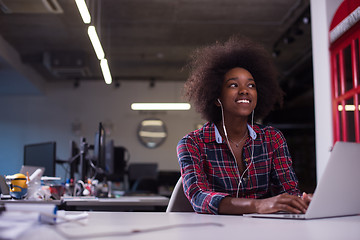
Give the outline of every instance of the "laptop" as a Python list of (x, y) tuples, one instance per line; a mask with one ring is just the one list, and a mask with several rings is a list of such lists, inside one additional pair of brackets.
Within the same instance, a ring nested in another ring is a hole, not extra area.
[(36, 170), (40, 169), (40, 172), (38, 176), (40, 179), (43, 174), (45, 170), (45, 168), (40, 166), (34, 166), (26, 165), (22, 165), (21, 170), (20, 168), (20, 173), (24, 174), (25, 176), (29, 175), (30, 177)]
[(0, 175), (0, 185), (1, 195), (1, 199), (11, 199), (9, 186), (8, 185), (6, 182), (6, 180), (4, 176), (2, 175)]
[(331, 153), (329, 160), (321, 178), (316, 188), (311, 201), (305, 214), (282, 213), (260, 214), (256, 213), (252, 214), (245, 214), (242, 216), (250, 217), (294, 219), (310, 219), (345, 216), (360, 214), (360, 189), (359, 185), (360, 181), (360, 176), (359, 172), (360, 166), (360, 143), (338, 142), (337, 141)]

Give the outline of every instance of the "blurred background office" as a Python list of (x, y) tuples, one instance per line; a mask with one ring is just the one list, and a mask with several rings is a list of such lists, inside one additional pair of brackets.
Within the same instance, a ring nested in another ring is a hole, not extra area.
[[(56, 141), (56, 159), (66, 161), (72, 157), (71, 145), (74, 141), (80, 146), (80, 139), (84, 137), (90, 145), (95, 145), (99, 122), (104, 126), (107, 143), (112, 140), (113, 146), (126, 148), (127, 165), (134, 163), (156, 163), (160, 176), (177, 175), (179, 170), (175, 149), (178, 141), (187, 133), (201, 126), (205, 121), (193, 110), (131, 110), (132, 103), (182, 103), (182, 88), (188, 72), (183, 69), (192, 51), (203, 45), (228, 39), (232, 34), (242, 34), (262, 43), (272, 55), (279, 71), (279, 82), (286, 94), (284, 107), (275, 111), (261, 122), (277, 127), (285, 134), (294, 162), (295, 168), (304, 190), (312, 192), (316, 184), (316, 154), (327, 155), (316, 151), (316, 142), (321, 142), (319, 149), (325, 149), (332, 145), (332, 138), (326, 135), (333, 130), (320, 117), (326, 118), (332, 113), (320, 114), (317, 121), (322, 122), (326, 130), (316, 130), (315, 119), (319, 106), (315, 112), (312, 27), (315, 23), (312, 11), (317, 10), (317, 23), (329, 22), (341, 1), (279, 0), (226, 0), (222, 1), (182, 0), (169, 1), (165, 0), (148, 1), (140, 0), (85, 0), (91, 18), (86, 21), (80, 14), (76, 2), (71, 0), (1, 0), (0, 8), (0, 175), (17, 173), (24, 161), (24, 145)], [(161, 120), (162, 130), (151, 137), (142, 135), (143, 120)], [(90, 31), (96, 31), (103, 53), (95, 52), (89, 35)], [(69, 169), (63, 164), (56, 164), (56, 175), (66, 179), (69, 175)], [(315, 27), (323, 29), (322, 33), (327, 40), (328, 28), (327, 24)]]

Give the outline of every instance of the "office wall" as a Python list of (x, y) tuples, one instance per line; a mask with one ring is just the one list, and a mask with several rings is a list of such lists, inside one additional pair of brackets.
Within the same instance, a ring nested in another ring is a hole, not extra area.
[[(23, 161), (23, 148), (24, 144), (52, 141), (57, 141), (57, 155), (59, 159), (68, 159), (70, 155), (70, 149), (69, 144), (70, 140), (80, 141), (80, 137), (85, 137), (89, 143), (93, 145), (95, 134), (101, 120), (110, 130), (107, 140), (114, 139), (115, 145), (127, 147), (131, 155), (130, 162), (158, 162), (160, 170), (179, 170), (176, 154), (176, 146), (181, 137), (195, 128), (196, 124), (204, 122), (194, 110), (186, 111), (172, 111), (153, 113), (143, 113), (130, 110), (131, 102), (182, 102), (181, 93), (183, 82), (156, 82), (155, 86), (151, 88), (148, 81), (122, 82), (120, 87), (116, 88), (112, 85), (107, 85), (102, 81), (91, 81), (89, 82), (81, 82), (79, 88), (74, 88), (72, 83), (46, 83), (46, 91), (40, 95), (18, 96), (0, 96), (0, 107), (1, 111), (0, 120), (0, 174), (9, 174), (17, 172), (20, 168)], [(136, 134), (139, 122), (148, 117), (153, 117), (161, 119), (165, 122), (168, 132), (168, 137), (162, 145), (155, 149), (149, 149), (143, 146), (139, 141)], [(80, 126), (80, 131), (72, 131), (73, 125)], [(62, 169), (58, 167), (57, 172), (62, 174)]]
[(331, 102), (331, 83), (330, 68), (329, 45), (329, 38), (328, 32), (331, 21), (339, 5), (341, 4), (342, 0), (311, 0), (311, 13), (312, 35), (313, 60), (314, 78), (315, 117), (316, 131), (316, 152), (317, 174), (317, 179), (320, 179), (327, 162), (330, 155), (330, 150), (333, 144), (333, 135), (332, 128), (333, 130)]
[[(58, 143), (58, 157), (64, 159), (69, 158), (69, 140), (79, 141), (80, 136), (86, 137), (89, 141), (93, 141), (98, 122), (104, 121), (114, 125), (113, 130), (109, 138), (113, 138), (116, 144), (127, 147), (131, 154), (131, 161), (159, 161), (161, 169), (177, 169), (175, 146), (179, 138), (187, 132), (193, 129), (195, 124), (202, 121), (194, 111), (186, 112), (168, 112), (164, 114), (155, 114), (155, 116), (164, 120), (167, 124), (169, 135), (167, 141), (160, 147), (156, 149), (145, 149), (136, 138), (136, 131), (137, 125), (142, 119), (151, 116), (147, 114), (140, 114), (129, 109), (130, 103), (134, 101), (151, 101), (155, 99), (159, 101), (178, 101), (180, 97), (180, 89), (183, 83), (157, 83), (154, 89), (149, 88), (148, 82), (123, 82), (119, 89), (115, 89), (100, 82), (90, 82), (86, 84), (82, 82), (80, 88), (74, 89), (71, 84), (48, 84), (44, 95), (28, 96), (0, 96), (0, 174), (6, 174), (16, 172), (20, 167), (23, 156), (23, 144), (54, 140)], [(329, 156), (329, 150), (333, 142), (332, 129), (330, 87), (330, 69), (328, 31), (331, 19), (342, 0), (311, 0), (312, 33), (315, 103), (316, 141), (317, 178), (320, 177)], [(72, 132), (71, 127), (73, 123), (80, 123), (82, 127), (81, 135), (77, 135)], [(170, 87), (170, 92), (165, 88)], [(0, 48), (2, 53), (4, 48)]]

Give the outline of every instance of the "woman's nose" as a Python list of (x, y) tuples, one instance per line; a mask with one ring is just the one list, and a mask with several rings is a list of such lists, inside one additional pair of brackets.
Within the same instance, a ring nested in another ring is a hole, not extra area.
[(240, 95), (247, 95), (248, 93), (247, 89), (242, 87), (240, 87), (238, 93)]

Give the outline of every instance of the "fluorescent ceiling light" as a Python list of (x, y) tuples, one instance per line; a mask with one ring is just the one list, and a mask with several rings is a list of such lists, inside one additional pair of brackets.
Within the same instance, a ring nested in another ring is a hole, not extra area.
[(95, 28), (94, 26), (89, 26), (88, 29), (88, 34), (94, 49), (97, 56), (99, 60), (103, 59), (105, 55), (99, 39)]
[(191, 107), (192, 106), (188, 103), (134, 103), (131, 105), (131, 109), (134, 110), (189, 110)]
[(112, 82), (112, 78), (108, 64), (108, 61), (104, 58), (105, 59), (101, 59), (100, 62), (101, 69), (104, 77), (104, 79), (106, 83), (107, 84), (111, 84)]
[(91, 21), (91, 17), (86, 4), (84, 0), (75, 0), (76, 3), (79, 11), (84, 23), (87, 24), (89, 24)]

